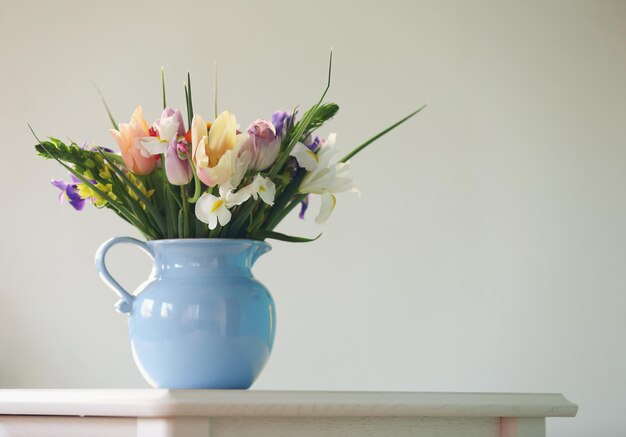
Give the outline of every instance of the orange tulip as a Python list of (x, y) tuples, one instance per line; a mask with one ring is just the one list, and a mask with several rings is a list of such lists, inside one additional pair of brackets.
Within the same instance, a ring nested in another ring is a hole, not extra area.
[(144, 119), (142, 107), (138, 106), (132, 115), (129, 123), (119, 123), (119, 130), (111, 129), (110, 131), (113, 137), (119, 145), (123, 161), (128, 169), (135, 174), (140, 175), (146, 175), (151, 173), (155, 167), (159, 156), (151, 156), (147, 157), (143, 155), (137, 146), (137, 142), (143, 138), (150, 136), (148, 122)]

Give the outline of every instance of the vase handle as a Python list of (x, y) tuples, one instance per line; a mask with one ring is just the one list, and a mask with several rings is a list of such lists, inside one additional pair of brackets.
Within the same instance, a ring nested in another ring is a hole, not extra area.
[(95, 259), (96, 267), (103, 282), (121, 298), (115, 305), (115, 309), (121, 313), (130, 313), (132, 309), (132, 305), (134, 300), (134, 296), (123, 288), (110, 274), (106, 266), (105, 260), (108, 250), (115, 245), (120, 243), (131, 244), (137, 246), (151, 257), (154, 258), (154, 254), (148, 245), (144, 242), (134, 238), (128, 237), (114, 237), (102, 244), (97, 250)]

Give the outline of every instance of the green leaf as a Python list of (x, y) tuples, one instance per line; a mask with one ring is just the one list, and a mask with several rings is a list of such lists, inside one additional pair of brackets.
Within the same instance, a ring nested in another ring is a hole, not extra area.
[(306, 136), (312, 131), (318, 128), (333, 117), (335, 116), (339, 109), (338, 105), (334, 103), (325, 103), (327, 104), (320, 105), (314, 112), (309, 123), (307, 131)]
[(161, 75), (162, 89), (162, 93), (163, 109), (165, 110), (167, 106), (166, 99), (166, 90), (165, 83), (164, 68), (162, 65), (161, 70)]
[(323, 234), (320, 234), (316, 237), (311, 239), (303, 237), (291, 236), (281, 233), (273, 231), (269, 231), (259, 230), (249, 237), (256, 240), (263, 240), (268, 238), (288, 242), (298, 243), (311, 242), (317, 240)]
[(103, 95), (100, 90), (95, 83), (92, 82), (92, 84), (96, 90), (100, 97), (102, 103), (105, 109), (113, 127), (116, 131), (119, 127), (113, 116), (107, 103)]
[(166, 227), (162, 217), (159, 212), (152, 203), (130, 179), (126, 176), (122, 170), (121, 170), (98, 148), (101, 154), (110, 165), (110, 167), (117, 175), (137, 196), (144, 204), (159, 228), (159, 232), (162, 234), (166, 234)]
[(192, 119), (193, 115), (190, 110), (189, 99), (189, 95), (188, 88), (186, 83), (184, 83), (184, 87), (186, 106), (188, 122), (188, 130), (191, 130)]
[[(47, 149), (45, 143), (41, 142), (30, 125), (27, 125), (39, 143), (39, 146), (68, 171), (74, 175), (74, 176), (100, 196), (105, 199), (107, 199), (107, 205), (110, 205), (119, 215), (123, 215), (126, 220), (142, 232), (144, 235), (149, 236), (150, 232), (144, 228), (144, 224), (133, 215), (131, 211), (127, 209), (124, 205), (109, 198), (109, 196), (98, 188), (81, 174), (64, 162), (54, 154), (54, 149)], [(61, 143), (58, 139), (53, 141)], [(50, 141), (46, 143), (52, 144)]]
[(424, 109), (428, 104), (424, 104), (423, 106), (408, 115), (392, 125), (372, 137), (356, 148), (339, 161), (344, 163), (367, 147), (370, 144), (408, 120), (415, 115)]
[[(67, 145), (54, 137), (50, 137), (48, 141), (39, 142), (35, 147), (38, 155), (46, 159), (59, 159), (67, 163), (70, 163), (82, 168), (89, 168), (88, 161), (99, 161), (100, 152), (95, 151), (85, 150), (75, 145)], [(122, 156), (112, 153), (102, 152), (112, 161), (118, 164), (123, 164)]]
[[(189, 113), (191, 118), (193, 118), (193, 109), (192, 92), (192, 88), (191, 83), (190, 74), (188, 71), (187, 75), (187, 79), (188, 97)], [(191, 125), (190, 124), (189, 129), (191, 129)]]
[[(300, 201), (307, 195), (297, 195), (297, 191), (303, 178), (306, 174), (304, 170), (300, 170), (293, 180), (276, 199), (274, 204), (270, 210), (270, 212), (262, 227), (273, 230), (278, 224), (293, 208)], [(298, 202), (293, 203), (295, 199), (299, 199)]]

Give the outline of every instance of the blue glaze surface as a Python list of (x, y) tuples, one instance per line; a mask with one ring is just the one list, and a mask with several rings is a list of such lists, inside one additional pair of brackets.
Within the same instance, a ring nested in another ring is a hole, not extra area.
[[(239, 239), (187, 239), (159, 240), (144, 242), (127, 237), (116, 237), (103, 244), (97, 253), (96, 264), (102, 279), (121, 297), (116, 307), (120, 312), (129, 314), (129, 334), (134, 358), (142, 374), (152, 386), (164, 388), (246, 389), (255, 381), (269, 358), (274, 341), (276, 316), (273, 299), (266, 288), (253, 277), (250, 269), (259, 256), (271, 249), (265, 242)], [(125, 291), (107, 272), (104, 260), (108, 249), (118, 243), (135, 244), (154, 258), (154, 267), (149, 279), (132, 294)]]

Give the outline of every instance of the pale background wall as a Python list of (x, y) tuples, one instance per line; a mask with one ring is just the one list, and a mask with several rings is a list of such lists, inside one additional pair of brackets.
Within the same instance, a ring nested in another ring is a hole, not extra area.
[[(113, 235), (137, 235), (110, 213), (89, 209), (79, 214), (56, 203), (56, 193), (47, 180), (65, 175), (55, 164), (35, 158), (27, 120), (42, 134), (111, 146), (108, 122), (89, 81), (99, 84), (119, 120), (127, 120), (135, 105), (142, 102), (150, 119), (157, 117), (160, 108), (159, 67), (166, 66), (170, 102), (183, 107), (182, 83), (187, 69), (193, 73), (196, 111), (211, 117), (213, 59), (220, 63), (220, 107), (235, 112), (244, 125), (277, 109), (312, 104), (324, 86), (328, 48), (335, 47), (334, 78), (329, 98), (343, 108), (330, 126), (346, 149), (428, 100), (428, 110), (354, 160), (354, 173), (363, 197), (343, 195), (322, 239), (310, 245), (274, 244), (274, 251), (259, 262), (255, 273), (272, 291), (278, 306), (279, 328), (273, 355), (255, 389), (308, 389), (561, 392), (581, 406), (577, 420), (553, 419), (548, 424), (552, 436), (626, 436), (623, 408), (626, 401), (626, 268), (626, 1), (514, 2), (510, 1), (258, 2), (24, 2), (0, 0), (1, 204), (0, 224), (0, 387), (145, 387), (130, 357), (124, 317), (113, 312), (114, 295), (96, 278), (92, 255), (99, 244)], [(149, 262), (131, 249), (118, 249), (110, 263), (124, 284), (139, 284), (148, 272)], [(291, 218), (282, 230), (314, 236), (317, 227)]]

